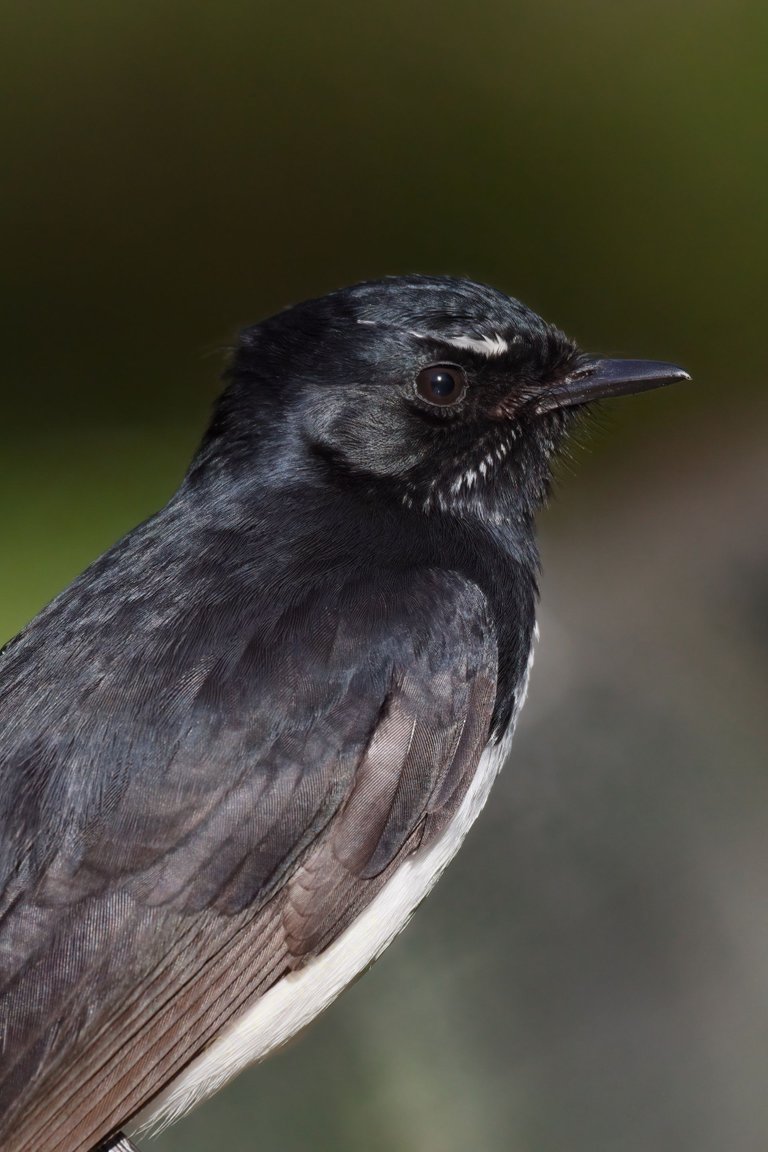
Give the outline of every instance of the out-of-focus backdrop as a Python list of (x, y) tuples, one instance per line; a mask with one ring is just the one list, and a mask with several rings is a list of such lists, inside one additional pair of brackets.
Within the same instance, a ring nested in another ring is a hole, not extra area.
[(558, 502), (544, 518), (542, 639), (519, 738), (487, 811), (437, 891), (381, 963), (303, 1037), (156, 1141), (157, 1152), (466, 1152), (760, 1152), (768, 1146), (768, 612), (766, 266), (768, 251), (768, 7), (759, 0), (447, 0), (280, 4), (10, 0), (4, 7), (0, 66), (3, 175), (0, 386), (0, 640), (11, 635), (98, 552), (169, 497), (201, 432), (226, 349), (239, 325), (345, 282), (408, 270), (471, 275), (522, 297), (594, 351), (677, 360), (692, 371), (695, 383), (612, 405), (563, 473)]

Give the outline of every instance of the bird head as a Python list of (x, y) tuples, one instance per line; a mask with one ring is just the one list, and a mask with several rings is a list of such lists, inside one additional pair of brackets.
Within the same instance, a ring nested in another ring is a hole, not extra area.
[(232, 362), (229, 384), (221, 399), (203, 450), (203, 460), (228, 459), (248, 468), (249, 454), (273, 450), (272, 475), (286, 477), (299, 472), (383, 495), (421, 514), (476, 514), (489, 520), (531, 514), (547, 493), (551, 459), (578, 413), (594, 401), (688, 378), (680, 368), (659, 362), (609, 360), (583, 354), (571, 340), (520, 302), (486, 286), (462, 279), (405, 275), (352, 286), (283, 311), (243, 333)]

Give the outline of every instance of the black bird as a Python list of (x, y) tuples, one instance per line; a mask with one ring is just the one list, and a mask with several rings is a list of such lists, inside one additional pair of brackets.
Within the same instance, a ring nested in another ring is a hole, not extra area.
[(533, 516), (548, 492), (551, 459), (585, 404), (688, 377), (674, 365), (587, 357), (565, 336), (513, 298), (466, 280), (406, 276), (355, 286), (287, 310), (243, 332), (209, 428), (182, 484), (167, 506), (96, 561), (4, 648), (0, 662), (0, 1142), (5, 1152), (84, 1152), (97, 1146), (123, 1147), (121, 1134), (170, 1121), (302, 1028), (390, 943), (449, 862), (481, 808), (505, 755), (526, 690), (535, 625), (538, 563)]

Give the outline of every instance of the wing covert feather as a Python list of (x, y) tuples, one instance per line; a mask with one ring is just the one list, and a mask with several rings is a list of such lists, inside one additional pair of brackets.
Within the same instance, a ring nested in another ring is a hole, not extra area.
[(93, 663), (101, 659), (99, 629), (70, 648), (66, 683), (54, 682), (49, 700), (34, 696), (34, 664), (23, 635), (0, 664), (0, 773), (6, 797), (15, 789), (20, 803), (2, 811), (4, 882), (0, 907), (0, 1001), (5, 1039), (0, 1072), (0, 1137), (6, 1152), (84, 1152), (138, 1111), (246, 1005), (286, 973), (326, 947), (383, 885), (400, 858), (441, 831), (466, 789), (488, 736), (496, 688), (496, 652), (485, 601), (477, 588), (455, 574), (425, 570), (371, 585), (371, 579), (309, 596), (267, 629), (242, 604), (179, 605), (168, 636), (135, 627), (122, 655), (94, 680)]

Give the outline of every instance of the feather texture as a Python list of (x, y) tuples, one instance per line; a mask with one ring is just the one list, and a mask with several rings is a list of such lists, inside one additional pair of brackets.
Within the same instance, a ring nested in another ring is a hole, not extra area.
[[(89, 682), (94, 637), (70, 653), (69, 680), (78, 701), (79, 757), (88, 732), (89, 796), (76, 828), (57, 825), (57, 837), (36, 836), (32, 821), (8, 876), (0, 931), (5, 1045), (0, 1084), (5, 1152), (79, 1152), (90, 1147), (140, 1109), (246, 1005), (290, 971), (327, 948), (381, 888), (400, 859), (438, 834), (468, 786), (490, 730), (496, 687), (496, 653), (484, 598), (475, 586), (454, 575), (422, 570), (383, 589), (361, 582), (339, 586), (318, 617), (316, 602), (294, 606), (273, 647), (257, 643), (259, 618), (238, 639), (236, 659), (228, 648), (234, 630), (219, 604), (216, 629), (199, 620), (194, 644), (176, 622), (173, 645), (153, 636), (153, 682), (163, 710), (152, 711), (163, 738), (146, 722), (141, 672), (125, 659), (95, 686)], [(28, 786), (24, 765), (66, 800), (73, 768), (65, 714), (51, 727), (44, 710), (37, 724), (37, 759), (23, 761), (7, 738), (2, 746), (5, 781), (18, 795)], [(16, 646), (2, 669), (9, 694), (22, 682), (24, 646)], [(376, 628), (358, 633), (362, 610), (376, 596), (381, 605)], [(29, 746), (31, 725), (15, 728)], [(147, 650), (134, 630), (135, 651)]]

